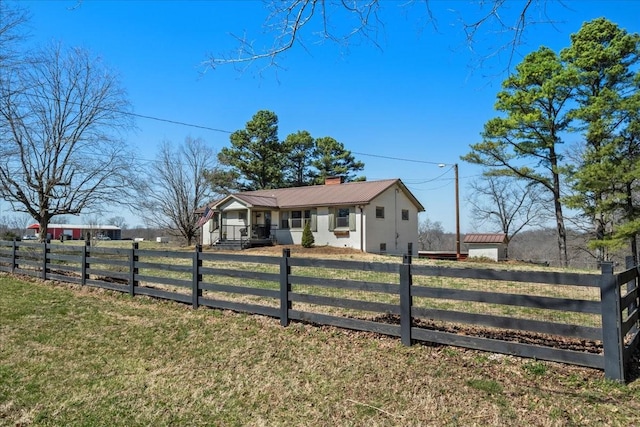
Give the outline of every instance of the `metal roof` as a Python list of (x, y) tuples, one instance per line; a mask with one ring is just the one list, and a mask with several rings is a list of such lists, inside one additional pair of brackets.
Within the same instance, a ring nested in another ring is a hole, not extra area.
[[(79, 224), (81, 225), (75, 224), (55, 224), (51, 223), (53, 224), (48, 224), (48, 230), (55, 229), (87, 229), (92, 230), (90, 229), (101, 230), (119, 230), (122, 228), (112, 225), (95, 225)], [(40, 228), (39, 223), (35, 223), (27, 227), (27, 229), (32, 229), (36, 230)]]
[(216, 202), (213, 206), (218, 206), (231, 199), (237, 199), (252, 207), (262, 207), (286, 209), (321, 206), (363, 205), (370, 203), (373, 199), (392, 186), (397, 185), (410, 200), (415, 204), (419, 211), (424, 211), (424, 207), (404, 185), (400, 179), (388, 179), (376, 181), (362, 181), (337, 184), (331, 184), (251, 191), (232, 194)]
[(271, 207), (275, 208), (278, 206), (276, 198), (270, 196), (266, 196), (254, 195), (246, 193), (239, 193), (230, 196), (237, 199), (242, 201), (246, 204), (251, 206), (262, 207)]
[(506, 239), (506, 233), (481, 233), (479, 234), (466, 234), (464, 239), (464, 243), (505, 243)]

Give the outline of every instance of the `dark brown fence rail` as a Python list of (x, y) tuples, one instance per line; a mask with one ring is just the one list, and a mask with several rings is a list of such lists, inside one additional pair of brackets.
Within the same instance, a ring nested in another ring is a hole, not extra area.
[(407, 255), (401, 263), (293, 258), (286, 249), (281, 257), (203, 252), (199, 246), (194, 252), (143, 250), (135, 243), (128, 249), (15, 242), (0, 242), (0, 271), (103, 288), (135, 295), (145, 295), (200, 306), (278, 317), (283, 327), (295, 320), (396, 336), (406, 345), (420, 341), (580, 365), (604, 370), (606, 378), (624, 381), (629, 361), (640, 343), (638, 300), (639, 269), (629, 259), (625, 271), (614, 275), (612, 264), (604, 264), (600, 275), (556, 272), (458, 268), (413, 264)]

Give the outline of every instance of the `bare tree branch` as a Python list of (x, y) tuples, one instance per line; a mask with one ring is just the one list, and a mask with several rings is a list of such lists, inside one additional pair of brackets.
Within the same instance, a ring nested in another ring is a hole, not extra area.
[(10, 7), (6, 0), (0, 0), (0, 68), (5, 70), (0, 75), (0, 80), (8, 67), (15, 65), (16, 62), (19, 62), (21, 56), (17, 48), (18, 44), (28, 36), (23, 31), (25, 25), (29, 19), (29, 15), (26, 10), (14, 7)]
[(150, 165), (146, 187), (143, 193), (143, 207), (142, 215), (147, 223), (165, 230), (174, 235), (183, 237), (189, 246), (198, 234), (197, 218), (196, 210), (212, 200), (213, 194), (204, 173), (216, 167), (216, 153), (202, 140), (188, 137), (180, 147), (174, 149), (170, 142), (164, 142), (161, 146), (155, 162)]
[(9, 202), (15, 211), (27, 213), (40, 223), (41, 236), (46, 237), (47, 224), (54, 215), (75, 215), (101, 209), (103, 204), (130, 202), (136, 182), (133, 172), (133, 158), (118, 134), (132, 126), (126, 94), (110, 70), (84, 50), (76, 49), (65, 50), (59, 45), (54, 45), (29, 59), (29, 67), (23, 67), (0, 84), (0, 196)]
[[(344, 46), (348, 45), (351, 40), (359, 36), (371, 42), (378, 47), (377, 38), (378, 30), (382, 23), (378, 16), (379, 0), (360, 1), (354, 0), (289, 0), (269, 2), (268, 6), (269, 12), (263, 27), (267, 33), (274, 34), (273, 46), (262, 48), (255, 48), (255, 41), (248, 38), (246, 34), (242, 36), (231, 35), (240, 43), (236, 52), (217, 56), (210, 55), (202, 64), (210, 69), (225, 64), (239, 66), (242, 72), (255, 63), (264, 60), (268, 63), (264, 68), (273, 67), (279, 68), (278, 57), (290, 50), (297, 44), (305, 49), (305, 37), (310, 35), (314, 43), (321, 43), (327, 40)], [(353, 24), (344, 29), (334, 25), (333, 21), (341, 21), (341, 17)]]
[[(239, 43), (238, 49), (232, 53), (211, 55), (201, 64), (206, 68), (214, 69), (218, 66), (231, 64), (241, 71), (245, 71), (254, 64), (267, 62), (261, 70), (271, 67), (280, 68), (278, 58), (298, 45), (307, 50), (306, 42), (319, 43), (327, 41), (347, 47), (355, 40), (364, 40), (379, 48), (378, 37), (384, 30), (383, 12), (380, 0), (274, 0), (267, 3), (268, 14), (263, 25), (264, 32), (274, 37), (272, 46), (256, 47), (256, 40), (248, 37), (246, 33), (241, 36), (232, 35)], [(479, 38), (490, 34), (493, 40), (497, 36), (508, 35), (507, 40), (482, 57), (482, 61), (505, 51), (509, 53), (509, 68), (518, 48), (523, 42), (526, 29), (534, 25), (555, 23), (547, 14), (547, 3), (555, 2), (566, 7), (561, 0), (523, 0), (519, 1), (495, 0), (486, 0), (470, 1), (464, 3), (476, 3), (480, 14), (471, 19), (450, 7), (449, 12), (457, 13), (458, 19), (470, 50), (474, 51)], [(436, 29), (436, 18), (431, 8), (431, 0), (409, 0), (393, 5), (405, 9), (417, 3), (424, 3), (427, 20)], [(513, 7), (519, 8), (515, 20), (507, 17), (509, 11)], [(540, 12), (536, 17), (534, 12)]]
[(507, 243), (515, 236), (527, 227), (542, 227), (552, 217), (544, 214), (544, 207), (549, 201), (543, 198), (539, 187), (532, 185), (523, 185), (517, 178), (507, 177), (498, 177), (490, 175), (484, 175), (482, 179), (471, 183), (472, 195), (469, 200), (472, 210), (475, 226), (479, 228), (484, 226), (488, 227), (493, 231), (505, 233), (507, 237)]

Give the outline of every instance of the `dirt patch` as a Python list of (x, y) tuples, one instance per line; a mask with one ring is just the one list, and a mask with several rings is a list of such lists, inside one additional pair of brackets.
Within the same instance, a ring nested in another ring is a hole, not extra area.
[[(603, 352), (602, 342), (598, 341), (565, 337), (532, 332), (498, 329), (494, 329), (471, 325), (466, 325), (448, 324), (441, 322), (436, 322), (426, 319), (413, 319), (413, 326), (421, 328), (454, 334), (486, 338), (496, 340), (522, 343), (554, 348), (600, 354)], [(393, 324), (400, 324), (400, 317), (396, 315), (386, 314), (372, 319), (378, 322)]]
[(277, 256), (281, 256), (284, 249), (290, 249), (291, 256), (310, 257), (339, 258), (367, 260), (375, 261), (379, 260), (388, 259), (390, 257), (381, 255), (367, 253), (353, 248), (326, 246), (315, 246), (311, 248), (305, 248), (300, 245), (273, 245), (275, 246), (257, 247), (244, 250), (243, 253)]

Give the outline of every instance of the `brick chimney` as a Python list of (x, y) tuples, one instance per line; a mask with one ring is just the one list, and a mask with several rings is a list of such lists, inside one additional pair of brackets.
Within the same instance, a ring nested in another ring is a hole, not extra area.
[(325, 185), (338, 185), (342, 183), (343, 182), (343, 178), (340, 176), (329, 176), (325, 177)]

